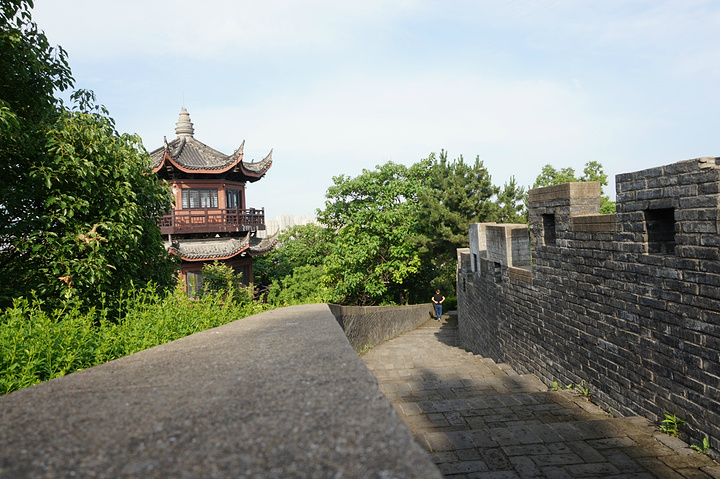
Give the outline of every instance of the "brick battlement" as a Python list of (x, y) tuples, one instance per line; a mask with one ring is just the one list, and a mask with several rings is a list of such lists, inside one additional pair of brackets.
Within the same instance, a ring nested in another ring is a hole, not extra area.
[(620, 414), (640, 414), (657, 422), (668, 412), (688, 421), (680, 431), (693, 443), (710, 436), (712, 449), (720, 449), (720, 171), (720, 158), (701, 158), (617, 176), (617, 215), (599, 215), (601, 189), (599, 183), (572, 183), (530, 190), (528, 225), (471, 224), (469, 249), (458, 250), (458, 302), (460, 335), (464, 348), (511, 365), (521, 372), (534, 373), (550, 384), (557, 380), (560, 384), (588, 382), (598, 403)]

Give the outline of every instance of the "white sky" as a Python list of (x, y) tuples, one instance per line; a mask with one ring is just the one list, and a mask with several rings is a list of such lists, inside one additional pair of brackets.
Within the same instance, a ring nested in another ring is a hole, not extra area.
[(720, 2), (695, 0), (470, 0), (464, 1), (390, 0), (239, 0), (36, 0), (33, 17), (50, 41), (67, 49), (77, 88), (91, 89), (109, 110), (121, 132), (138, 133), (149, 151), (162, 145), (163, 136), (172, 139), (181, 106), (187, 107), (195, 127), (195, 138), (229, 155), (246, 139), (245, 160), (260, 160), (273, 148), (274, 163), (264, 179), (248, 186), (248, 206), (266, 208), (266, 216), (314, 214), (324, 203), (324, 195), (335, 174), (357, 175), (389, 160), (409, 165), (441, 149), (472, 162), (478, 154), (499, 186), (514, 176), (521, 185), (531, 185), (544, 164), (581, 170), (587, 161), (598, 160), (612, 180), (606, 191), (614, 198), (614, 175), (702, 156), (720, 156), (718, 113), (720, 109)]

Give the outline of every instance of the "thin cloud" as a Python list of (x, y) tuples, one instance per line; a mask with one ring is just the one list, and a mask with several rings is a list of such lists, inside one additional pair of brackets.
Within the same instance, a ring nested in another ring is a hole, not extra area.
[[(347, 41), (369, 24), (382, 25), (414, 8), (414, 2), (409, 1), (387, 4), (380, 0), (361, 2), (338, 2), (330, 0), (266, 0), (262, 2), (215, 0), (200, 2), (192, 0), (158, 0), (154, 1), (132, 0), (121, 2), (100, 2), (92, 0), (67, 0), (45, 4), (36, 10), (35, 19), (51, 35), (62, 30), (63, 46), (77, 56), (94, 61), (108, 61), (118, 57), (131, 57), (140, 55), (156, 59), (169, 58), (185, 58), (225, 60), (268, 52), (283, 53), (306, 49), (332, 48)], [(88, 17), (97, 21), (87, 22)]]
[[(570, 0), (509, 1), (505, 0), (440, 2), (436, 0), (345, 2), (327, 0), (207, 1), (106, 2), (69, 0), (37, 2), (34, 17), (52, 41), (67, 48), (78, 88), (92, 88), (114, 116), (121, 131), (139, 132), (149, 150), (161, 145), (163, 136), (172, 137), (180, 106), (188, 107), (199, 139), (228, 154), (246, 139), (246, 159), (260, 159), (274, 147), (275, 165), (262, 182), (252, 186), (251, 203), (279, 213), (305, 214), (322, 205), (323, 186), (339, 173), (354, 174), (390, 160), (408, 165), (444, 147), (452, 157), (480, 155), (498, 185), (514, 175), (521, 184), (531, 184), (544, 163), (581, 169), (588, 160), (600, 160), (609, 176), (696, 156), (717, 155), (715, 118), (720, 102), (716, 86), (720, 70), (720, 49), (714, 35), (720, 23), (720, 6), (710, 1), (607, 0), (599, 3)], [(291, 201), (283, 194), (296, 182)]]

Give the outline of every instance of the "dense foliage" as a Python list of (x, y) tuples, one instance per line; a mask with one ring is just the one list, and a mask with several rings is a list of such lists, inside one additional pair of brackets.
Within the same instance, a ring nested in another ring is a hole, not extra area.
[[(585, 164), (582, 176), (576, 176), (574, 168), (566, 167), (559, 170), (548, 164), (543, 167), (540, 174), (536, 178), (533, 188), (562, 184), (570, 182), (582, 182), (597, 181), (604, 187), (608, 185), (607, 176), (604, 172), (601, 164), (596, 161), (590, 161)], [(615, 202), (611, 201), (607, 195), (602, 195), (600, 213), (605, 214), (611, 214), (616, 212), (616, 206)]]
[(372, 171), (366, 170), (355, 179), (342, 175), (334, 178), (334, 185), (329, 188), (326, 197), (325, 210), (319, 211), (318, 220), (332, 232), (331, 250), (324, 263), (326, 273), (333, 281), (333, 301), (352, 304), (372, 304), (380, 300), (406, 302), (412, 293), (413, 278), (418, 276), (422, 262), (418, 249), (414, 246), (412, 238), (419, 233), (417, 220), (420, 211), (419, 194), (425, 168), (422, 163), (407, 167), (390, 162)]
[(325, 302), (331, 301), (330, 290), (325, 284), (324, 260), (330, 254), (332, 235), (327, 228), (314, 224), (293, 227), (281, 233), (278, 239), (278, 246), (265, 256), (255, 258), (253, 267), (256, 284), (272, 285), (267, 300), (272, 304), (285, 305)]
[(446, 152), (442, 151), (439, 156), (432, 154), (425, 160), (427, 167), (419, 192), (420, 211), (417, 219), (419, 230), (411, 241), (418, 246), (423, 259), (419, 282), (411, 288), (420, 294), (419, 301), (426, 301), (437, 288), (447, 292), (446, 297), (454, 296), (455, 281), (457, 249), (468, 246), (468, 231), (470, 223), (494, 221), (507, 223), (524, 222), (523, 188), (519, 187), (511, 191), (507, 186), (502, 190), (493, 184), (491, 176), (478, 157), (471, 163), (466, 163), (461, 155), (457, 160), (449, 161)]
[[(255, 270), (259, 281), (271, 285), (269, 299), (279, 305), (307, 302), (328, 301), (346, 304), (401, 304), (427, 301), (437, 287), (453, 302), (457, 248), (467, 247), (469, 224), (476, 222), (527, 223), (526, 192), (513, 177), (501, 187), (494, 186), (490, 175), (479, 158), (469, 164), (461, 157), (451, 162), (444, 151), (438, 155), (434, 154), (408, 167), (390, 162), (353, 177), (342, 175), (333, 178), (334, 184), (327, 190), (324, 210), (318, 210), (319, 224), (297, 227), (281, 235), (278, 247), (265, 257), (256, 260)], [(598, 162), (587, 162), (582, 176), (577, 177), (573, 168), (554, 169), (551, 165), (544, 166), (533, 187), (547, 186), (572, 181), (597, 181), (607, 186), (607, 178)], [(603, 212), (614, 212), (614, 203), (603, 197)]]
[(115, 298), (133, 282), (140, 285), (152, 281), (160, 290), (173, 286), (175, 279), (175, 261), (166, 252), (155, 219), (170, 207), (170, 192), (150, 174), (148, 155), (137, 136), (118, 134), (106, 109), (95, 105), (92, 93), (80, 91), (73, 95), (74, 109), (67, 109), (54, 94), (72, 86), (73, 82), (63, 49), (50, 47), (47, 39), (31, 20), (31, 1), (4, 2), (0, 17), (0, 165), (3, 173), (0, 177), (0, 265), (5, 279), (0, 283), (0, 308), (9, 306), (14, 298), (25, 296), (32, 290), (47, 308), (57, 307), (64, 300), (76, 298), (86, 307), (97, 306), (103, 298)]
[(450, 299), (454, 295), (456, 248), (467, 246), (467, 233), (470, 223), (486, 221), (523, 221), (524, 188), (518, 187), (513, 179), (502, 189), (493, 185), (489, 174), (480, 159), (467, 164), (462, 157), (449, 162), (445, 151), (437, 156), (433, 154), (409, 167), (390, 162), (353, 177), (342, 175), (335, 177), (326, 194), (325, 208), (318, 211), (319, 224), (297, 227), (282, 235), (279, 246), (267, 256), (256, 261), (255, 270), (260, 282), (272, 282), (270, 299), (280, 304), (294, 304), (299, 302), (328, 301), (346, 304), (402, 304), (428, 301), (437, 287), (443, 290)]
[(238, 304), (247, 304), (253, 300), (252, 287), (245, 287), (243, 283), (242, 273), (237, 273), (230, 266), (216, 260), (212, 263), (208, 263), (203, 266), (201, 271), (202, 279), (202, 285), (199, 292), (202, 296), (213, 295), (219, 295)]
[(274, 305), (281, 306), (318, 303), (335, 302), (332, 288), (328, 282), (329, 278), (325, 273), (324, 266), (304, 265), (295, 268), (289, 275), (273, 280), (268, 297), (268, 303)]
[(515, 224), (528, 223), (527, 200), (527, 193), (525, 188), (519, 185), (514, 177), (511, 177), (508, 183), (507, 181), (497, 194), (496, 204), (498, 208), (494, 215), (496, 222)]
[(317, 224), (308, 224), (301, 226), (296, 226), (281, 232), (278, 238), (278, 246), (272, 250), (266, 255), (255, 258), (253, 268), (255, 282), (259, 284), (270, 284), (273, 280), (291, 275), (296, 268), (307, 265), (316, 266), (322, 266), (325, 257), (329, 254), (331, 237), (327, 229)]
[(30, 14), (31, 2), (23, 1), (3, 2), (0, 12), (0, 172), (0, 268), (4, 273), (4, 281), (0, 282), (0, 307), (8, 305), (11, 298), (19, 294), (17, 273), (27, 268), (20, 263), (34, 252), (19, 248), (14, 244), (42, 228), (42, 221), (39, 215), (44, 199), (40, 178), (32, 175), (34, 165), (50, 161), (44, 153), (47, 140), (47, 133), (61, 114), (60, 101), (54, 96), (56, 91), (62, 91), (70, 87), (73, 82), (64, 49), (50, 47), (48, 40), (32, 21)]
[[(75, 304), (66, 303), (65, 308), (49, 311), (37, 300), (19, 299), (0, 313), (0, 395), (112, 360), (210, 328), (222, 325), (267, 310), (267, 306), (251, 302), (240, 306), (223, 292), (208, 294), (197, 300), (190, 300), (181, 289), (170, 295), (159, 295), (154, 287), (123, 293), (115, 305), (107, 304), (102, 308), (84, 310)], [(122, 319), (116, 322), (107, 313), (111, 310), (120, 310)]]

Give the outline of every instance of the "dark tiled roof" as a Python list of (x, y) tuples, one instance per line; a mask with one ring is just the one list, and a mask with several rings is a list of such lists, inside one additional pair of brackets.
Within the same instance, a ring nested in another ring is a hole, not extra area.
[(250, 239), (249, 234), (242, 238), (220, 238), (198, 239), (182, 239), (174, 241), (170, 248), (185, 260), (195, 261), (211, 259), (228, 258), (236, 255), (249, 248), (249, 241)]
[(265, 158), (259, 162), (255, 163), (248, 163), (244, 161), (242, 162), (242, 166), (247, 170), (254, 173), (261, 173), (268, 169), (272, 164), (272, 155), (273, 151), (272, 149)]
[(279, 232), (276, 232), (273, 236), (264, 238), (259, 238), (255, 237), (251, 238), (249, 251), (251, 255), (261, 255), (266, 253), (272, 250), (276, 246), (278, 239)]
[(262, 161), (249, 163), (242, 161), (244, 146), (244, 141), (238, 149), (230, 155), (226, 155), (195, 139), (193, 124), (186, 109), (182, 107), (176, 127), (177, 137), (169, 143), (165, 137), (163, 146), (154, 150), (150, 153), (153, 171), (157, 173), (168, 155), (177, 168), (187, 173), (203, 173), (218, 174), (231, 171), (243, 178), (243, 181), (253, 182), (259, 180), (272, 165), (272, 150)]
[(245, 251), (252, 256), (265, 254), (271, 250), (277, 243), (278, 234), (268, 238), (261, 238), (251, 237), (249, 233), (241, 238), (218, 238), (196, 239), (182, 239), (174, 240), (169, 249), (177, 254), (185, 260), (190, 261), (197, 261), (217, 259), (224, 259), (233, 257)]
[(157, 168), (162, 161), (165, 151), (180, 165), (185, 168), (192, 170), (208, 170), (223, 169), (236, 162), (243, 152), (244, 146), (244, 142), (232, 155), (226, 155), (208, 146), (192, 137), (187, 136), (183, 137), (179, 137), (150, 153), (153, 169)]

